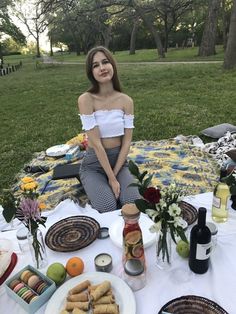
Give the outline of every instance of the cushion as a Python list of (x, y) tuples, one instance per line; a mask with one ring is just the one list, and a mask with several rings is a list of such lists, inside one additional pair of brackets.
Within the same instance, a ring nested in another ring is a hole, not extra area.
[(219, 138), (223, 136), (227, 131), (232, 132), (236, 132), (236, 126), (226, 123), (222, 123), (224, 124), (221, 124), (205, 129), (202, 131), (200, 132), (204, 135), (213, 138)]
[(235, 163), (236, 161), (236, 149), (233, 149), (229, 150), (227, 153), (226, 151), (226, 155), (230, 157)]

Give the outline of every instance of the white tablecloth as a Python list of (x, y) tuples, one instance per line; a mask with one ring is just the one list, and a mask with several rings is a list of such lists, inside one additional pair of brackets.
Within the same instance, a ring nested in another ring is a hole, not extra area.
[[(218, 228), (217, 246), (211, 257), (211, 261), (209, 269), (206, 274), (200, 275), (192, 273), (189, 269), (187, 260), (180, 257), (174, 252), (174, 260), (173, 264), (169, 270), (160, 270), (155, 263), (155, 244), (145, 250), (147, 266), (147, 283), (144, 288), (134, 293), (137, 307), (137, 314), (156, 314), (164, 304), (174, 298), (184, 295), (198, 295), (211, 299), (220, 305), (231, 314), (236, 314), (235, 298), (236, 284), (236, 212), (231, 209), (227, 223), (217, 224)], [(47, 248), (47, 252), (49, 264), (56, 262), (60, 262), (65, 265), (69, 257), (78, 256), (84, 260), (85, 266), (84, 272), (88, 272), (95, 271), (94, 262), (94, 257), (101, 252), (106, 252), (113, 256), (113, 268), (112, 273), (118, 276), (121, 268), (121, 262), (122, 250), (113, 243), (110, 238), (102, 240), (98, 239), (87, 247), (75, 252), (67, 253), (54, 252)], [(112, 212), (100, 214), (88, 206), (84, 209), (69, 200), (66, 200), (59, 204), (54, 211), (48, 214), (47, 228), (41, 228), (44, 234), (51, 225), (63, 218), (74, 215), (87, 215), (94, 218), (103, 226), (109, 227), (112, 222), (118, 218), (118, 212)], [(13, 314), (25, 314), (25, 311), (9, 297), (6, 293), (4, 285), (0, 286), (0, 314), (6, 312)], [(212, 193), (206, 193), (187, 198), (187, 201), (192, 204), (197, 208), (203, 206), (208, 209), (207, 220), (211, 222)], [(11, 276), (28, 264), (32, 264), (30, 254), (26, 253), (24, 254), (18, 254), (18, 262)], [(12, 240), (14, 252), (19, 252), (17, 241), (15, 236), (16, 230), (5, 232), (0, 232), (0, 238), (6, 238)], [(45, 313), (46, 303), (37, 312), (37, 314)], [(39, 270), (45, 274), (47, 268)]]

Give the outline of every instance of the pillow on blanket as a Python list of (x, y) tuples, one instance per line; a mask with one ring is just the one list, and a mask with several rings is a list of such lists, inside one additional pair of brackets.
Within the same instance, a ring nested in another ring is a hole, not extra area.
[(226, 155), (230, 157), (235, 163), (236, 161), (236, 149), (233, 149), (229, 150), (227, 153), (226, 151)]
[(221, 124), (205, 129), (202, 131), (200, 132), (204, 135), (213, 138), (219, 138), (223, 136), (227, 131), (232, 132), (236, 132), (236, 126), (226, 123), (222, 123), (224, 124)]

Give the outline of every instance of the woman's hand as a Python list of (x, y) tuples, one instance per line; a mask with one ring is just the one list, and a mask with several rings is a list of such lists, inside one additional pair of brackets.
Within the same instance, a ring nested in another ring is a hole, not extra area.
[(117, 200), (119, 198), (120, 192), (120, 186), (119, 182), (115, 179), (111, 179), (113, 180), (109, 180), (109, 184), (111, 187), (114, 194)]

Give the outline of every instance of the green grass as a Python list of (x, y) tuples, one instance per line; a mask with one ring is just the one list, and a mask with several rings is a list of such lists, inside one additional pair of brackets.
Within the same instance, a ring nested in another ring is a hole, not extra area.
[[(216, 46), (216, 55), (208, 57), (197, 57), (198, 51), (198, 47), (188, 48), (183, 49), (179, 48), (179, 49), (170, 48), (166, 54), (166, 57), (162, 59), (159, 58), (156, 49), (140, 50), (136, 50), (135, 55), (129, 55), (129, 51), (119, 51), (115, 52), (115, 57), (118, 62), (157, 62), (186, 61), (203, 61), (207, 60), (212, 61), (223, 61), (224, 54), (222, 46)], [(56, 53), (54, 57), (57, 61), (80, 62), (84, 62), (85, 57), (82, 53), (79, 57), (74, 53), (69, 54), (65, 53), (64, 54)]]
[[(32, 156), (34, 152), (44, 150), (53, 145), (63, 143), (77, 134), (81, 131), (81, 125), (77, 113), (77, 99), (80, 94), (87, 89), (89, 85), (86, 77), (83, 64), (73, 65), (42, 65), (41, 69), (36, 69), (34, 60), (30, 57), (23, 60), (23, 66), (19, 71), (0, 78), (0, 115), (1, 119), (0, 130), (1, 145), (0, 150), (0, 189), (11, 185), (15, 175)], [(194, 134), (199, 135), (201, 130), (207, 127), (224, 122), (236, 124), (235, 110), (236, 96), (235, 92), (236, 80), (235, 72), (223, 72), (221, 64), (156, 64), (136, 65), (130, 64), (119, 64), (119, 71), (124, 91), (134, 98), (135, 106), (135, 121), (134, 140), (140, 140), (144, 139), (155, 140), (173, 137), (179, 134), (187, 135)]]

